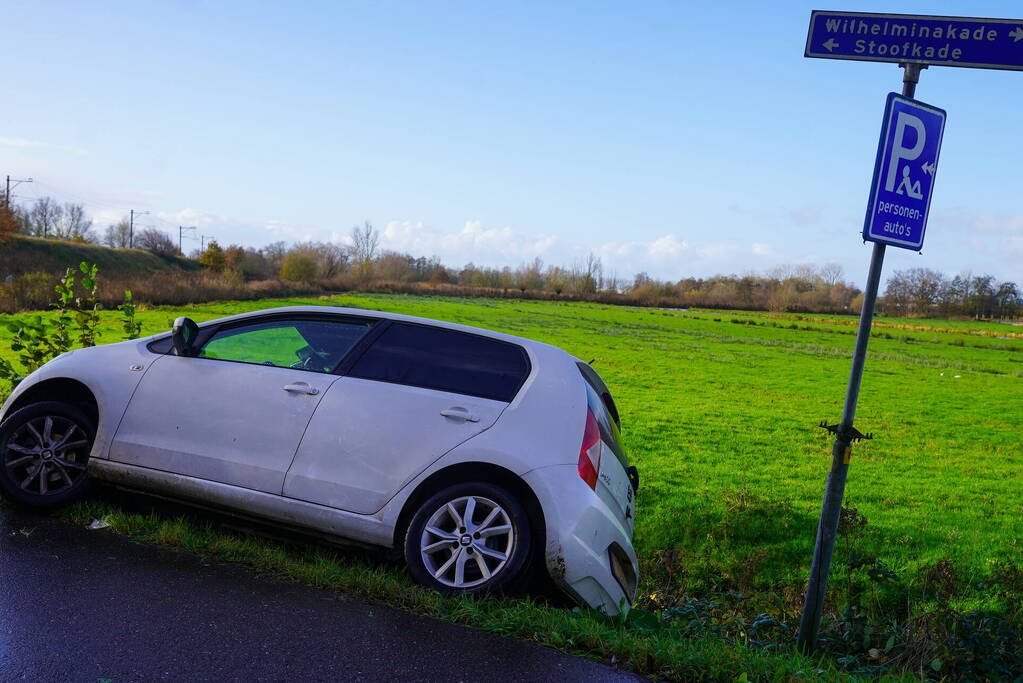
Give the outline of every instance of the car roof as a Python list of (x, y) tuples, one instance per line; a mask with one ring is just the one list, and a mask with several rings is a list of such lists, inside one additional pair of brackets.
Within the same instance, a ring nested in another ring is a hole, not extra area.
[(552, 349), (571, 358), (567, 352), (555, 346), (525, 338), (481, 328), (422, 317), (406, 315), (369, 309), (311, 305), (278, 307), (256, 310), (199, 323), (200, 327), (224, 322), (271, 315), (282, 315), (298, 313), (328, 315), (340, 315), (391, 320), (430, 325), (492, 338), (509, 342), (536, 349)]

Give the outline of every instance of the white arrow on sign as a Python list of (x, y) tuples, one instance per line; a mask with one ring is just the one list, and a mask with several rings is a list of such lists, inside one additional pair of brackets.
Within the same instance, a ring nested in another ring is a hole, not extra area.
[(925, 162), (922, 166), (922, 170), (929, 175), (933, 177), (936, 169), (936, 165), (932, 162)]
[(1023, 27), (1017, 27), (1015, 30), (1008, 33), (1009, 36), (1014, 38), (1014, 43), (1023, 40)]
[[(830, 52), (832, 52), (834, 48), (838, 47), (839, 43), (832, 38), (828, 38), (830, 39), (824, 43), (823, 42), (823, 47), (827, 49)], [(1023, 29), (1020, 30), (1023, 31)]]

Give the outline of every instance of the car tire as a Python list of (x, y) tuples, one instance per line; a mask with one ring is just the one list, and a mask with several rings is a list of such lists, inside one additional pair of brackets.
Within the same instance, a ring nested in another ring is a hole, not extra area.
[(460, 483), (443, 489), (421, 504), (411, 521), (405, 537), (405, 558), (411, 575), (418, 583), (448, 595), (517, 592), (527, 578), (532, 545), (532, 536), (528, 514), (516, 497), (501, 487), (483, 482)]
[(54, 508), (83, 497), (89, 484), (86, 467), (95, 437), (95, 425), (80, 409), (62, 402), (48, 401), (29, 405), (13, 413), (0, 424), (0, 495), (18, 505), (35, 508)]

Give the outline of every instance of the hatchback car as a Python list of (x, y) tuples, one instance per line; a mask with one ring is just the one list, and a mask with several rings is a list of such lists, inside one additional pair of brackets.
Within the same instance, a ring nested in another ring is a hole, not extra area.
[(535, 567), (545, 568), (555, 583), (582, 604), (614, 614), (632, 603), (639, 574), (632, 539), (638, 475), (620, 444), (620, 417), (608, 388), (591, 366), (552, 346), (487, 330), (382, 312), (328, 307), (289, 307), (242, 314), (200, 324), (180, 317), (169, 334), (66, 352), (21, 381), (0, 412), (0, 493), (20, 505), (53, 507), (81, 497), (90, 478), (357, 543), (400, 550), (415, 581), (449, 594), (517, 589)]

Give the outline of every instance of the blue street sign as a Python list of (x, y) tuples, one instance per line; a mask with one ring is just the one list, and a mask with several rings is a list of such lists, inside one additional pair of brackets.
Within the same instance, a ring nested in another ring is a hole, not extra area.
[(890, 93), (887, 99), (866, 217), (863, 230), (863, 239), (918, 251), (922, 248), (932, 192), (946, 116), (945, 111), (895, 93)]
[(1023, 70), (1023, 20), (841, 12), (813, 10), (811, 16), (805, 51), (807, 57), (998, 69)]

